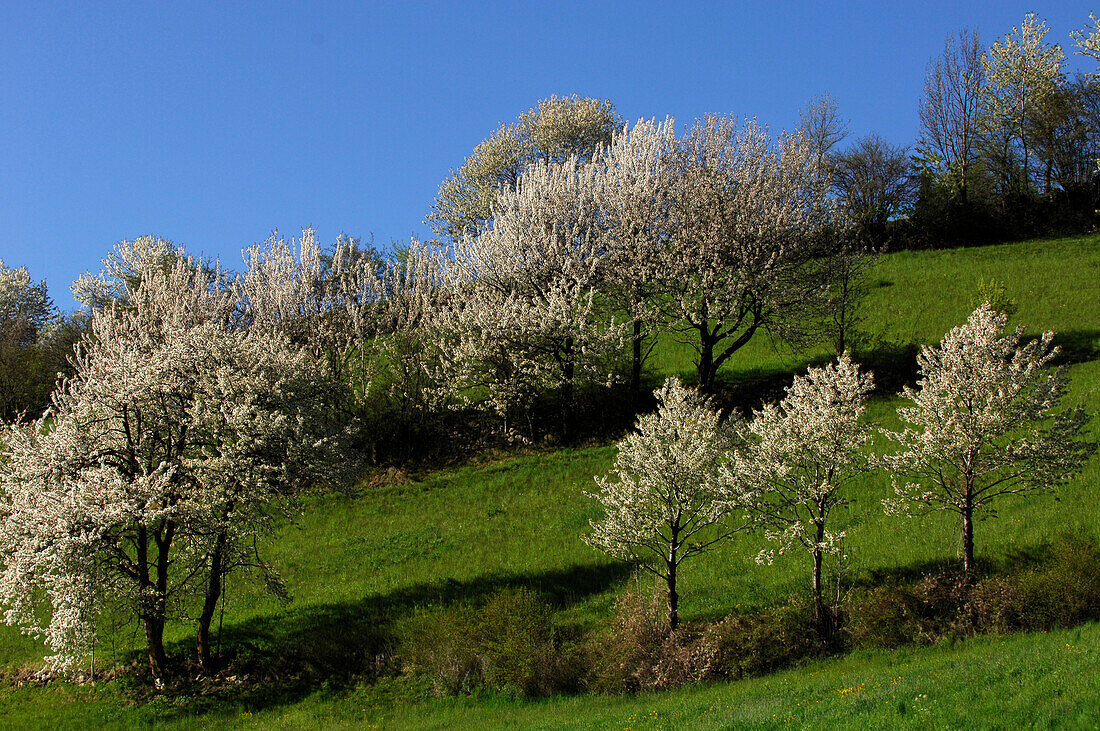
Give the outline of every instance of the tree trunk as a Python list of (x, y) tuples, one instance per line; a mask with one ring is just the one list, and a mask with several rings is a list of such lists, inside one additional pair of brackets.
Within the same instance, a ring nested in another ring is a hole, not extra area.
[(963, 562), (964, 572), (968, 578), (974, 574), (975, 568), (974, 548), (973, 525), (973, 508), (968, 494), (966, 499), (962, 513), (962, 520)]
[(632, 342), (633, 348), (631, 387), (633, 406), (635, 413), (639, 410), (641, 403), (641, 387), (642, 353), (643, 337), (642, 330), (643, 322), (639, 319), (635, 318), (633, 322), (633, 338)]
[(676, 587), (676, 565), (670, 564), (667, 576), (669, 617), (669, 628), (670, 632), (675, 631), (679, 623), (678, 610), (679, 599)]
[(211, 558), (211, 566), (203, 608), (198, 620), (197, 639), (197, 653), (202, 670), (208, 674), (213, 674), (216, 670), (210, 651), (210, 627), (222, 592), (223, 564), (225, 540), (225, 534), (220, 534), (217, 540)]
[(822, 636), (827, 638), (832, 636), (833, 630), (833, 618), (830, 609), (825, 606), (823, 584), (823, 553), (820, 547), (824, 541), (825, 535), (825, 507), (819, 503), (818, 510), (818, 519), (816, 523), (816, 546), (812, 552), (813, 567), (812, 578), (812, 594), (815, 618)]
[(167, 670), (167, 657), (164, 647), (163, 636), (166, 609), (164, 588), (167, 580), (167, 563), (163, 554), (163, 543), (159, 540), (154, 540), (159, 550), (155, 563), (157, 574), (154, 581), (149, 572), (149, 531), (143, 524), (139, 529), (136, 542), (139, 592), (139, 610), (138, 615), (144, 626), (151, 673), (156, 680), (163, 680)]
[(704, 393), (709, 393), (713, 391), (715, 377), (714, 356), (715, 340), (710, 337), (706, 323), (699, 328), (700, 334), (700, 346), (698, 366), (699, 389)]
[(144, 623), (150, 669), (155, 679), (163, 680), (167, 670), (167, 656), (164, 648), (163, 635), (165, 622), (162, 614), (155, 616), (151, 614), (147, 614), (142, 618)]
[(815, 618), (824, 627), (826, 610), (823, 597), (822, 565), (823, 561), (822, 553), (820, 549), (813, 549), (813, 586), (812, 590)]

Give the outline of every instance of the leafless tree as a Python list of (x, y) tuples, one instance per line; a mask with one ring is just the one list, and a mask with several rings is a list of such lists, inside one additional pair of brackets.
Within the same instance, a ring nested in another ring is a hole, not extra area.
[(955, 36), (948, 36), (942, 55), (932, 60), (928, 66), (920, 108), (921, 138), (918, 151), (926, 166), (934, 173), (949, 179), (963, 202), (967, 200), (968, 189), (977, 152), (978, 130), (980, 114), (980, 91), (985, 77), (981, 61), (982, 52), (977, 32), (964, 29)]

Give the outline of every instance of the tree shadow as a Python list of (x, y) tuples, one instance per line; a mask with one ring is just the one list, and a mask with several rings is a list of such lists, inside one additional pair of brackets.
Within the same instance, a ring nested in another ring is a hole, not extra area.
[[(224, 628), (220, 642), (227, 648), (221, 678), (195, 677), (197, 667), (181, 666), (169, 690), (173, 696), (188, 696), (192, 701), (185, 706), (164, 704), (162, 721), (208, 713), (251, 711), (292, 704), (317, 691), (341, 694), (363, 681), (398, 672), (391, 662), (396, 643), (394, 624), (416, 611), (459, 605), (479, 605), (498, 592), (523, 588), (537, 593), (557, 609), (567, 608), (624, 581), (633, 571), (632, 565), (621, 562), (577, 564), (552, 571), (525, 573), (496, 572), (461, 581), (451, 579), (419, 583), (382, 594), (370, 595), (358, 601), (306, 606), (244, 621)], [(148, 677), (138, 677), (129, 689), (140, 701), (154, 700), (158, 695)], [(170, 649), (175, 657), (193, 654), (193, 645), (182, 641)]]
[[(821, 367), (835, 360), (833, 355), (822, 355), (797, 365), (782, 365), (741, 371), (719, 372), (714, 396), (716, 403), (724, 409), (737, 409), (746, 415), (766, 403), (781, 400), (795, 376), (805, 374), (807, 367)], [(915, 385), (918, 375), (916, 358), (921, 346), (914, 342), (888, 342), (876, 344), (873, 348), (854, 352), (853, 357), (864, 372), (874, 372), (874, 395), (880, 397), (894, 396), (906, 385)]]
[(915, 386), (919, 373), (917, 358), (921, 345), (915, 342), (887, 342), (878, 344), (874, 347), (863, 351), (857, 351), (854, 356), (855, 360), (860, 363), (861, 369), (874, 373), (874, 395), (881, 397), (889, 397), (898, 393), (906, 386)]
[[(979, 579), (996, 575), (1004, 575), (1051, 565), (1059, 547), (1074, 539), (1083, 540), (1068, 532), (1058, 540), (1048, 540), (1033, 544), (1011, 548), (1001, 557), (977, 556), (975, 577)], [(915, 583), (927, 577), (962, 577), (962, 558), (954, 557), (933, 559), (899, 566), (870, 569), (852, 581), (852, 586), (859, 588), (874, 588), (884, 586)]]
[(796, 375), (804, 374), (808, 366), (819, 367), (830, 361), (831, 357), (823, 356), (797, 365), (787, 364), (736, 371), (721, 371), (717, 374), (713, 395), (715, 403), (724, 410), (736, 410), (746, 415), (761, 407), (766, 403), (781, 399)]
[[(852, 581), (853, 588), (872, 589), (884, 586), (892, 586), (915, 583), (929, 576), (950, 576), (961, 575), (962, 569), (961, 558), (939, 558), (898, 566), (875, 568), (870, 569)], [(977, 558), (978, 572), (984, 574), (993, 568), (994, 564), (982, 558)]]
[(1054, 333), (1053, 344), (1060, 348), (1060, 352), (1055, 362), (1060, 365), (1071, 365), (1100, 359), (1100, 330), (1068, 330)]

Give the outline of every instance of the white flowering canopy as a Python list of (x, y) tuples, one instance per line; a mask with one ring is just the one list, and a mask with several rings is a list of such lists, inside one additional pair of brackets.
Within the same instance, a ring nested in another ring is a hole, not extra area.
[[(187, 614), (215, 542), (221, 544), (228, 566), (261, 565), (252, 547), (267, 534), (280, 500), (317, 477), (332, 457), (316, 431), (316, 384), (323, 375), (310, 351), (292, 345), (285, 334), (233, 326), (239, 303), (222, 276), (177, 252), (165, 260), (165, 247), (145, 244), (119, 247), (111, 261), (124, 262), (114, 276), (96, 277), (95, 298), (104, 305), (93, 311), (90, 331), (79, 346), (72, 377), (55, 394), (52, 410), (38, 422), (12, 426), (3, 437), (5, 452), (0, 467), (0, 594), (4, 620), (46, 640), (58, 666), (69, 666), (87, 652), (94, 638), (97, 615), (107, 606), (125, 608), (146, 624), (146, 635), (159, 637), (166, 619)], [(132, 254), (142, 246), (154, 258), (152, 263)]]
[(1050, 491), (1077, 473), (1096, 446), (1081, 439), (1088, 417), (1082, 409), (1059, 409), (1067, 384), (1065, 370), (1047, 368), (1059, 351), (1052, 343), (1053, 332), (1023, 343), (1023, 326), (1006, 333), (1007, 317), (983, 303), (969, 317), (967, 322), (950, 330), (938, 346), (924, 346), (918, 358), (921, 376), (916, 388), (905, 387), (903, 395), (912, 403), (898, 411), (909, 426), (899, 432), (886, 432), (900, 449), (880, 460), (894, 476), (895, 497), (884, 502), (888, 511), (907, 513), (914, 508), (952, 511), (962, 516), (965, 558), (968, 570), (972, 561), (972, 516), (978, 513), (995, 514), (993, 504), (1004, 496)]
[(594, 166), (581, 166), (575, 156), (562, 163), (537, 162), (527, 169), (514, 189), (501, 189), (494, 204), (492, 226), (475, 237), (467, 236), (455, 243), (447, 263), (448, 306), (438, 320), (449, 341), (443, 355), (449, 381), (463, 384), (468, 389), (485, 389), (489, 406), (504, 417), (539, 393), (559, 388), (571, 389), (577, 380), (607, 380), (611, 371), (608, 360), (622, 345), (622, 325), (613, 314), (601, 313), (596, 303), (602, 254), (594, 226), (595, 214), (592, 195)]
[(848, 504), (847, 487), (853, 479), (870, 469), (865, 451), (873, 428), (862, 420), (866, 399), (873, 387), (873, 379), (844, 353), (837, 361), (820, 368), (809, 368), (805, 376), (796, 377), (779, 404), (765, 404), (744, 427), (745, 442), (729, 465), (730, 482), (744, 492), (753, 509), (754, 521), (765, 528), (768, 540), (778, 543), (778, 549), (762, 551), (757, 560), (770, 563), (775, 555), (799, 546), (816, 556), (838, 552), (845, 533), (827, 525), (832, 511)]
[[(1076, 53), (1090, 57), (1096, 61), (1100, 62), (1100, 20), (1095, 13), (1090, 13), (1091, 26), (1087, 24), (1084, 28), (1072, 31), (1071, 35), (1078, 49)], [(1097, 77), (1097, 73), (1091, 73), (1090, 77)]]
[(737, 506), (731, 501), (723, 468), (729, 450), (731, 433), (721, 422), (718, 410), (694, 389), (685, 388), (677, 378), (669, 378), (657, 392), (658, 410), (639, 417), (635, 430), (618, 443), (618, 451), (611, 475), (597, 478), (598, 493), (590, 494), (603, 506), (604, 518), (592, 522), (592, 531), (585, 541), (613, 556), (641, 562), (641, 566), (670, 581), (670, 592), (675, 596), (675, 572), (681, 561), (708, 549), (730, 533), (724, 529), (706, 530), (714, 526)]
[(659, 303), (669, 327), (684, 334), (699, 353), (699, 379), (704, 391), (713, 387), (716, 370), (762, 327), (785, 340), (796, 340), (824, 303), (825, 283), (818, 275), (820, 233), (831, 221), (833, 210), (826, 197), (827, 180), (814, 144), (803, 129), (773, 137), (752, 119), (740, 126), (729, 117), (709, 115), (684, 134), (671, 158), (672, 208), (669, 245), (660, 248), (657, 269), (660, 285)]

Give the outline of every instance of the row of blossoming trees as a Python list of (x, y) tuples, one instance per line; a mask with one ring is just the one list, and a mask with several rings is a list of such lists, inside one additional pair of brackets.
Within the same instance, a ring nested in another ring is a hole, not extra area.
[(991, 515), (999, 498), (1052, 490), (1079, 471), (1097, 445), (1082, 438), (1088, 419), (1082, 408), (1059, 409), (1066, 386), (1065, 370), (1046, 368), (1057, 353), (1050, 333), (1021, 344), (1022, 327), (1005, 334), (1007, 316), (983, 304), (961, 325), (949, 331), (939, 346), (924, 346), (918, 358), (921, 376), (916, 388), (905, 387), (902, 396), (910, 402), (899, 413), (908, 424), (902, 431), (881, 431), (894, 447), (878, 458), (867, 449), (876, 427), (863, 419), (864, 403), (872, 389), (872, 375), (861, 371), (846, 352), (834, 363), (796, 377), (779, 404), (767, 404), (746, 421), (732, 417), (723, 422), (708, 398), (670, 378), (658, 393), (658, 410), (639, 419), (636, 431), (620, 442), (612, 479), (600, 478), (597, 497), (607, 516), (594, 524), (589, 543), (613, 555), (635, 560), (667, 582), (670, 629), (678, 624), (677, 572), (681, 563), (745, 528), (759, 528), (778, 548), (762, 551), (757, 560), (770, 563), (775, 553), (804, 548), (812, 563), (812, 596), (816, 616), (827, 632), (832, 619), (824, 603), (822, 575), (823, 558), (838, 551), (845, 532), (836, 530), (834, 511), (847, 505), (859, 477), (870, 470), (886, 469), (892, 477), (896, 497), (883, 501), (887, 513), (908, 514), (915, 510), (940, 510), (957, 514), (961, 521), (963, 569), (965, 577), (975, 572), (974, 519)]
[[(599, 388), (625, 371), (637, 394), (647, 351), (662, 332), (678, 335), (696, 349), (700, 388), (713, 390), (717, 369), (762, 329), (795, 343), (819, 332), (821, 322), (848, 306), (850, 255), (842, 245), (844, 223), (826, 198), (819, 152), (801, 130), (773, 139), (758, 125), (709, 116), (678, 137), (671, 122), (642, 122), (600, 142), (604, 121), (591, 100), (565, 99), (538, 108), (552, 131), (584, 141), (586, 152), (540, 156), (493, 191), (487, 217), (456, 234), (448, 246), (414, 242), (398, 256), (383, 259), (345, 238), (324, 250), (308, 230), (299, 241), (270, 240), (245, 252), (245, 272), (235, 275), (153, 237), (120, 244), (99, 273), (78, 279), (73, 292), (89, 311), (91, 323), (74, 356), (73, 373), (54, 393), (52, 408), (37, 421), (14, 424), (4, 435), (0, 479), (0, 595), (5, 621), (45, 639), (61, 667), (90, 652), (105, 616), (129, 615), (143, 625), (152, 673), (162, 678), (168, 669), (163, 630), (170, 620), (194, 620), (198, 658), (206, 671), (214, 670), (208, 635), (229, 574), (247, 570), (278, 592), (282, 584), (260, 550), (280, 517), (310, 485), (340, 480), (352, 440), (369, 428), (378, 409), (411, 420), (457, 409), (491, 414), (508, 433), (544, 394), (557, 395), (562, 432), (568, 434), (578, 388)], [(662, 392), (663, 409), (643, 421), (635, 460), (623, 449), (618, 487), (608, 486), (609, 523), (593, 539), (610, 548), (614, 531), (651, 548), (669, 539), (669, 588), (680, 560), (702, 548), (665, 516), (707, 524), (745, 506), (786, 541), (815, 546), (815, 568), (833, 544), (822, 517), (819, 536), (791, 513), (800, 483), (787, 496), (775, 486), (793, 478), (810, 454), (797, 451), (794, 426), (785, 427), (799, 394), (813, 392), (822, 409), (844, 396), (847, 412), (857, 414), (868, 383), (846, 358), (836, 367), (798, 382), (783, 405), (763, 411), (741, 441), (760, 443), (753, 456), (729, 457), (715, 413), (699, 413), (685, 433), (675, 419), (706, 407), (673, 385)], [(839, 428), (825, 415), (817, 425), (849, 451), (811, 491), (826, 514), (858, 460), (849, 453), (864, 431), (856, 422)], [(1066, 458), (1025, 485), (1067, 472), (1082, 453), (1066, 446)], [(1079, 421), (1058, 422), (1057, 437), (1077, 434)], [(664, 494), (651, 497), (630, 487), (671, 485)], [(966, 516), (985, 499), (967, 487)], [(648, 423), (667, 431), (649, 436)], [(628, 368), (617, 363), (625, 348)]]

